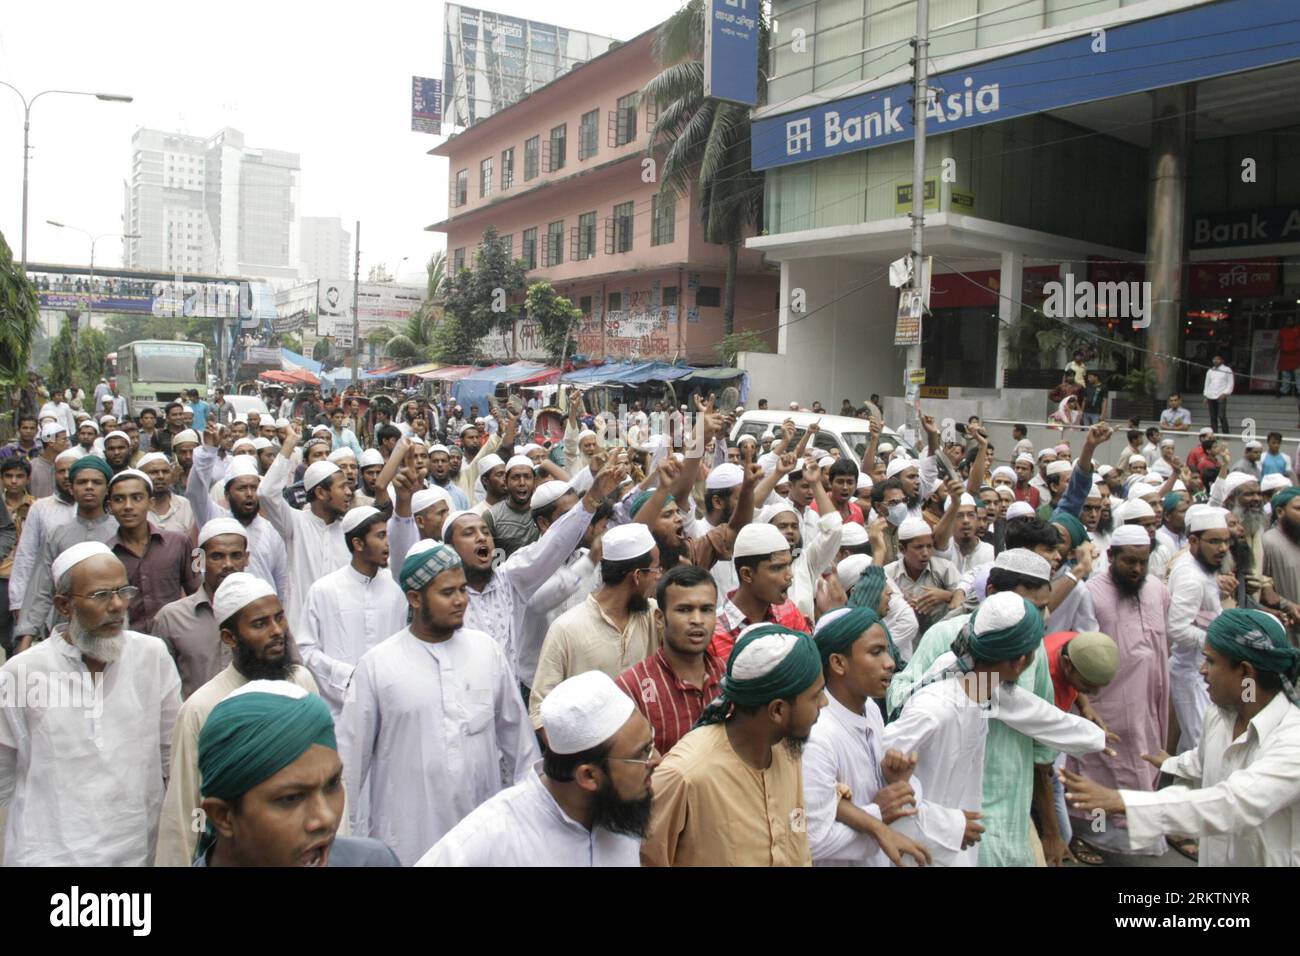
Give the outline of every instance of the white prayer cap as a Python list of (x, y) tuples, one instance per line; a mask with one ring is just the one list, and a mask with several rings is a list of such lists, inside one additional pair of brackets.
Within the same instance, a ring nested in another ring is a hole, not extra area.
[[(589, 429), (584, 429), (577, 435), (577, 441), (579, 442), (588, 437), (598, 439), (598, 435), (593, 431)], [(685, 410), (686, 406), (682, 406), (682, 409)]]
[(706, 490), (723, 490), (738, 486), (743, 482), (744, 473), (739, 465), (724, 463), (712, 468), (706, 480)]
[(904, 542), (919, 537), (933, 534), (931, 526), (923, 518), (911, 516), (905, 519), (899, 528), (897, 534), (898, 540)]
[(277, 429), (288, 428), (291, 423), (287, 418), (275, 418), (274, 425)]
[(1037, 458), (1039, 462), (1045, 457), (1049, 455), (1053, 456), (1054, 459), (1056, 455), (1056, 449), (1052, 447), (1048, 447), (1041, 450), (1037, 453)]
[(1251, 440), (1246, 442), (1244, 446), (1245, 450), (1262, 450), (1264, 446), (1259, 440)]
[(1100, 485), (1094, 481), (1094, 482), (1086, 494), (1085, 500), (1094, 499), (1100, 499), (1104, 496)]
[(66, 573), (78, 564), (92, 557), (99, 555), (113, 556), (112, 552), (103, 542), (93, 541), (86, 541), (74, 545), (66, 549), (51, 563), (51, 574), (56, 587)]
[[(459, 435), (464, 435), (466, 431), (473, 429), (477, 429), (478, 425), (472, 422), (467, 422), (461, 426), (458, 432)], [(481, 419), (477, 420), (481, 422)]]
[[(248, 417), (246, 413), (239, 413), (233, 418), (232, 423), (239, 423), (248, 424)], [(277, 427), (279, 427), (279, 421), (277, 421)]]
[[(973, 508), (977, 507), (977, 503), (974, 497), (967, 492), (962, 492), (960, 499), (960, 503), (957, 507), (969, 507)], [(951, 495), (945, 500), (945, 511), (950, 508), (955, 500)]]
[(1224, 509), (1205, 505), (1194, 513), (1189, 509), (1186, 522), (1188, 534), (1227, 528), (1226, 517), (1228, 512)]
[(1073, 466), (1070, 462), (1057, 460), (1048, 464), (1046, 468), (1046, 475), (1049, 477), (1056, 475), (1061, 475), (1068, 474), (1073, 471)]
[(436, 443), (428, 446), (428, 453), (431, 455), (438, 452), (449, 454), (448, 447), (440, 443)]
[(1149, 533), (1139, 525), (1131, 524), (1124, 524), (1115, 528), (1108, 543), (1111, 548), (1126, 546), (1150, 546), (1151, 543)]
[[(995, 481), (1001, 477), (1013, 483), (1018, 482), (1018, 476), (1012, 467), (1003, 465), (994, 469), (991, 476), (991, 480)], [(1022, 458), (1028, 458), (1028, 456), (1019, 456)], [(1030, 462), (1032, 465), (1032, 458)]]
[(878, 445), (877, 451), (880, 455), (891, 453), (894, 449), (894, 444), (887, 442), (883, 442)]
[(197, 538), (197, 544), (200, 548), (210, 539), (220, 535), (233, 534), (241, 536), (247, 541), (248, 535), (246, 528), (235, 519), (230, 517), (213, 518), (206, 522), (199, 530)]
[(87, 418), (84, 420), (77, 421), (77, 429), (79, 430), (84, 427), (90, 427), (98, 434), (100, 431), (99, 425), (92, 419)]
[(1126, 462), (1131, 466), (1137, 464), (1147, 464), (1146, 460), (1144, 456), (1140, 454), (1131, 454)]
[(337, 463), (344, 460), (349, 459), (356, 461), (356, 453), (350, 448), (344, 447), (332, 451), (327, 457), (327, 461)]
[[(800, 635), (787, 632), (780, 632), (762, 636), (748, 643), (734, 658), (731, 664), (730, 673), (735, 680), (743, 681), (754, 680), (767, 675), (783, 661), (799, 642)], [(737, 640), (744, 635), (743, 630)]]
[(536, 510), (548, 507), (569, 491), (569, 487), (565, 482), (557, 480), (551, 480), (542, 483), (536, 487), (530, 500), (530, 510)]
[(373, 517), (382, 514), (378, 509), (368, 505), (351, 508), (340, 521), (341, 531), (345, 536), (361, 524)]
[(255, 452), (259, 452), (273, 446), (271, 440), (261, 436), (257, 436), (251, 440), (252, 447), (254, 448)]
[(1272, 473), (1263, 477), (1261, 484), (1261, 491), (1267, 494), (1291, 486), (1291, 482), (1283, 474), (1277, 473)]
[(770, 523), (752, 523), (742, 528), (737, 535), (733, 551), (733, 558), (741, 558), (751, 556), (765, 556), (777, 552), (790, 551), (790, 545), (782, 533)]
[(412, 497), (410, 506), (412, 517), (441, 502), (446, 502), (450, 508), (452, 504), (452, 498), (446, 490), (437, 486), (417, 490)]
[(770, 427), (762, 433), (761, 440), (774, 440), (775, 436), (773, 431)]
[(870, 476), (864, 472), (860, 472), (857, 479), (856, 489), (860, 491), (873, 488), (874, 483)]
[(340, 472), (339, 468), (335, 463), (328, 461), (317, 461), (308, 467), (304, 473), (303, 484), (304, 490), (310, 493), (314, 487), (323, 481)]
[(116, 416), (111, 414), (104, 414), (98, 419), (98, 423), (102, 426), (105, 422), (110, 421), (116, 422), (117, 420)]
[(42, 442), (51, 442), (57, 439), (57, 436), (67, 432), (66, 427), (56, 422), (48, 422), (40, 429), (40, 438)]
[(1224, 479), (1224, 489), (1223, 494), (1225, 502), (1240, 490), (1245, 485), (1258, 482), (1253, 476), (1242, 472), (1233, 472)]
[(526, 455), (516, 454), (511, 457), (506, 463), (506, 468), (507, 472), (519, 467), (526, 468), (531, 474), (534, 469), (534, 464)]
[(1174, 447), (1176, 443), (1172, 438), (1165, 438), (1160, 441), (1159, 447)]
[(998, 631), (1013, 627), (1023, 619), (1026, 613), (1026, 600), (1013, 590), (989, 595), (981, 604), (975, 615), (974, 628), (976, 634), (983, 634), (992, 631)]
[(198, 434), (192, 429), (185, 429), (180, 432), (173, 438), (172, 442), (173, 448), (181, 444), (189, 443), (197, 445), (200, 441)]
[(1049, 562), (1040, 555), (1033, 551), (1025, 548), (1012, 548), (1004, 551), (997, 556), (994, 563), (994, 567), (1009, 571), (1049, 583), (1051, 579), (1051, 567)]
[(758, 438), (751, 434), (744, 434), (739, 437), (736, 442), (737, 446), (747, 441), (758, 445)]
[(520, 455), (527, 455), (534, 451), (544, 451), (543, 447), (535, 443), (528, 443), (517, 450)]
[(110, 439), (115, 438), (121, 438), (129, 443), (130, 437), (124, 432), (120, 430), (113, 430), (104, 437), (104, 441), (106, 442)]
[(232, 452), (244, 447), (252, 448), (255, 452), (257, 448), (255, 441), (247, 437), (243, 437), (236, 440), (231, 447)]
[(150, 452), (141, 457), (136, 466), (142, 470), (149, 465), (156, 463), (161, 463), (170, 464), (169, 460), (166, 455), (159, 452)]
[(1125, 522), (1136, 521), (1156, 516), (1154, 511), (1148, 503), (1139, 498), (1132, 498), (1127, 500), (1118, 508), (1113, 511), (1113, 518)]
[(309, 433), (313, 436), (319, 433), (323, 432), (328, 434), (332, 434), (331, 427), (321, 424), (314, 426)]
[(1026, 501), (1014, 501), (1008, 508), (1006, 514), (1007, 521), (1023, 517), (1033, 517), (1036, 513), (1032, 506)]
[(1023, 461), (1032, 466), (1035, 464), (1035, 459), (1032, 455), (1026, 454), (1021, 454), (1016, 457), (1015, 461), (1018, 463)]
[(151, 479), (144, 472), (134, 468), (128, 468), (114, 474), (108, 482), (108, 488), (111, 489), (114, 485), (120, 481), (130, 479), (137, 479), (143, 481), (148, 492), (152, 495), (153, 489), (153, 484)]
[(635, 709), (632, 699), (621, 691), (612, 679), (602, 671), (591, 670), (566, 679), (554, 687), (541, 702), (540, 714), (549, 749), (559, 754), (576, 754), (599, 746), (614, 736), (630, 718)]
[(865, 527), (859, 523), (850, 521), (843, 524), (841, 542), (841, 547), (857, 547), (868, 543), (869, 537)]
[(482, 518), (479, 514), (473, 511), (461, 509), (449, 512), (444, 521), (442, 531), (442, 537), (444, 542), (450, 542), (453, 525), (457, 520), (466, 517)]
[(890, 461), (886, 471), (886, 478), (892, 478), (904, 471), (918, 467), (916, 462), (909, 458), (905, 457), (898, 457)]
[(1115, 471), (1114, 467), (1108, 464), (1102, 464), (1097, 469), (1097, 474), (1105, 478)]
[(56, 465), (60, 462), (66, 460), (74, 461), (82, 457), (85, 453), (78, 445), (65, 450), (58, 455), (55, 460)]
[(1202, 438), (1214, 436), (1215, 433), (1212, 427), (1207, 426), (1200, 429), (1197, 435)]
[(419, 436), (412, 433), (405, 436), (408, 444), (415, 445), (425, 446), (426, 442)]
[(1185, 484), (1180, 480), (1176, 480), (1173, 485), (1171, 490), (1175, 492), (1187, 492), (1188, 490)]
[[(640, 523), (630, 523), (611, 528), (604, 533), (602, 541), (604, 559), (611, 561), (627, 561), (642, 557), (650, 553), (656, 546), (653, 536), (647, 525)], [(781, 537), (783, 546), (789, 548)]]
[(857, 584), (864, 570), (872, 564), (872, 556), (863, 554), (855, 554), (847, 557), (836, 565), (836, 574), (840, 584), (847, 591)]
[(261, 476), (256, 458), (250, 456), (235, 456), (229, 462), (226, 473), (222, 482), (223, 486), (227, 486), (236, 479), (244, 477), (255, 477), (260, 480)]
[(766, 506), (758, 513), (757, 522), (765, 524), (769, 524), (778, 516), (785, 513), (790, 513), (798, 517), (797, 509), (786, 498)]
[(799, 406), (798, 401), (792, 401), (788, 403), (791, 410), (798, 410)]
[(833, 456), (826, 455), (818, 460), (818, 466), (823, 470), (829, 469), (834, 464), (836, 460)]
[(251, 573), (245, 572), (234, 572), (225, 578), (217, 588), (212, 601), (213, 616), (219, 627), (248, 605), (260, 599), (275, 595), (275, 591), (271, 584)]
[[(494, 468), (504, 465), (505, 461), (500, 456), (490, 452), (475, 463), (481, 476), (485, 475)], [(531, 468), (531, 462), (529, 464)]]
[(377, 449), (369, 448), (364, 450), (358, 462), (359, 467), (363, 469), (377, 465), (381, 466), (385, 463), (382, 453)]

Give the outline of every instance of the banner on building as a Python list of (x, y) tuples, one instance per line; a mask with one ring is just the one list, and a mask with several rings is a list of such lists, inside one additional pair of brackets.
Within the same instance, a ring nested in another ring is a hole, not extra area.
[(760, 0), (705, 0), (706, 12), (704, 47), (704, 96), (754, 106), (758, 105), (758, 62), (761, 9)]
[(1216, 299), (1258, 297), (1268, 296), (1277, 292), (1280, 275), (1279, 260), (1274, 257), (1250, 261), (1198, 262), (1189, 266), (1189, 293), (1191, 298)]
[(431, 134), (441, 134), (442, 110), (442, 80), (412, 76), (412, 131)]

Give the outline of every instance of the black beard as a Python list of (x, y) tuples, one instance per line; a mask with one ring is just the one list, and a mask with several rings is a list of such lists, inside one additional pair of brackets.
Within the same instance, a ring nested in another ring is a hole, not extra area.
[(258, 515), (260, 508), (260, 500), (254, 499), (251, 508), (245, 509), (237, 509), (232, 505), (231, 510), (232, 516), (243, 523), (249, 523)]
[(1234, 539), (1230, 544), (1229, 554), (1232, 559), (1236, 573), (1240, 576), (1253, 573), (1254, 553), (1247, 538)]
[(923, 502), (919, 493), (914, 495), (905, 496), (905, 501), (910, 511), (920, 507)]
[(1222, 561), (1217, 565), (1211, 565), (1199, 553), (1194, 556), (1201, 568), (1210, 573), (1219, 573), (1222, 568)]
[(640, 613), (648, 611), (650, 608), (649, 599), (643, 595), (637, 594), (633, 594), (628, 599), (626, 607), (629, 612), (634, 613)]
[(807, 736), (799, 737), (788, 736), (783, 739), (782, 743), (790, 756), (795, 759), (800, 759), (803, 749), (809, 738)]
[(652, 805), (652, 793), (646, 793), (643, 797), (633, 800), (621, 800), (611, 782), (607, 781), (594, 793), (592, 807), (592, 828), (601, 827), (613, 833), (625, 835), (643, 840), (647, 833)]
[(1103, 535), (1108, 535), (1114, 530), (1114, 521), (1113, 517), (1104, 517), (1099, 519), (1096, 530)]
[(677, 567), (687, 552), (686, 548), (680, 548), (669, 545), (657, 535), (653, 535), (660, 553), (661, 566), (667, 570)]
[(288, 655), (287, 648), (285, 654), (277, 660), (264, 660), (257, 656), (256, 652), (241, 640), (237, 639), (236, 644), (232, 652), (232, 662), (236, 670), (248, 680), (287, 680), (290, 676), (294, 666)]
[(1118, 574), (1115, 565), (1111, 564), (1108, 572), (1112, 581), (1123, 597), (1130, 598), (1138, 598), (1146, 582), (1145, 576), (1135, 584)]
[(1284, 534), (1293, 544), (1300, 545), (1300, 525), (1294, 524), (1285, 514), (1279, 517), (1278, 524)]

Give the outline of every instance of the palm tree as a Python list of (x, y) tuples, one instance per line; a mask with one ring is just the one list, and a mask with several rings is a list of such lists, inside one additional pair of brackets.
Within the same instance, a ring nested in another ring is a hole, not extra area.
[(446, 252), (441, 250), (434, 254), (426, 264), (426, 295), (419, 309), (409, 317), (405, 330), (385, 340), (383, 354), (389, 358), (398, 360), (419, 359), (430, 360), (438, 309), (441, 305), (446, 291)]
[[(663, 151), (660, 172), (660, 191), (676, 196), (687, 195), (693, 180), (698, 180), (699, 211), (706, 241), (728, 245), (728, 258), (723, 307), (724, 335), (734, 333), (735, 289), (739, 250), (749, 228), (761, 228), (764, 175), (751, 169), (751, 114), (750, 107), (704, 97), (703, 49), (706, 5), (702, 0), (690, 0), (659, 29), (654, 52), (663, 69), (641, 92), (659, 107), (647, 152)], [(760, 20), (758, 89), (760, 102), (765, 99), (768, 28), (766, 18)]]

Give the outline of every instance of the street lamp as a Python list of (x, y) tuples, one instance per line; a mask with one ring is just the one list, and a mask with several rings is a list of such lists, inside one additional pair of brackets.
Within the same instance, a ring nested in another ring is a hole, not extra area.
[(28, 182), (30, 112), (37, 99), (48, 94), (77, 95), (92, 96), (102, 101), (129, 103), (133, 101), (133, 97), (126, 95), (98, 92), (63, 90), (46, 90), (38, 93), (28, 100), (18, 88), (4, 81), (0, 81), (0, 86), (4, 86), (14, 91), (22, 99), (24, 110), (23, 171), (22, 200), (21, 261), (24, 276), (26, 275), (27, 257)]
[(398, 274), (403, 263), (409, 260), (409, 255), (399, 260), (390, 281), (397, 283)]
[[(60, 222), (46, 219), (47, 225), (79, 232), (91, 239), (90, 254), (90, 287), (87, 299), (87, 312), (86, 327), (90, 328), (93, 317), (93, 301), (94, 291), (93, 287), (95, 254), (95, 246), (99, 239), (113, 237), (127, 239), (138, 239), (142, 237), (138, 234), (107, 233), (95, 235), (86, 230)], [(74, 331), (74, 355), (75, 351), (75, 329)]]

